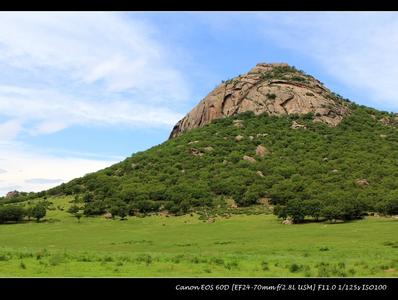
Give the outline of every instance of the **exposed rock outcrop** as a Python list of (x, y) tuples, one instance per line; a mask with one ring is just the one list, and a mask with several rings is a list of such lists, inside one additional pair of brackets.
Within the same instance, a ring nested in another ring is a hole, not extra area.
[(298, 129), (303, 128), (301, 129), (306, 129), (306, 126), (302, 124), (297, 123), (299, 122), (293, 121), (291, 127), (293, 129)]
[(235, 137), (235, 140), (239, 142), (239, 141), (243, 140), (244, 137), (241, 135), (239, 135)]
[(203, 152), (202, 152), (199, 150), (195, 148), (190, 148), (189, 151), (189, 153), (193, 155), (194, 156), (199, 156), (199, 157), (203, 156)]
[(261, 171), (257, 171), (256, 174), (257, 175), (260, 177), (264, 177), (264, 175)]
[(256, 148), (256, 155), (260, 157), (264, 157), (268, 152), (268, 151), (264, 146), (260, 145), (259, 144)]
[(256, 161), (253, 157), (245, 155), (243, 156), (243, 160), (247, 161), (251, 163), (255, 163)]
[(290, 219), (286, 219), (282, 221), (282, 224), (287, 225), (292, 225), (293, 223), (294, 222)]
[(369, 184), (369, 183), (367, 179), (358, 179), (354, 182), (359, 186), (363, 186), (362, 187), (370, 185)]
[(244, 126), (242, 122), (242, 120), (234, 120), (233, 123), (234, 126), (238, 128), (244, 128)]
[(205, 152), (210, 152), (214, 151), (214, 148), (210, 146), (206, 147), (204, 149)]
[[(169, 137), (175, 137), (188, 130), (199, 127), (209, 123), (215, 119), (250, 111), (257, 115), (264, 113), (272, 115), (313, 114), (314, 121), (326, 123), (331, 126), (336, 126), (349, 112), (348, 105), (329, 90), (319, 81), (312, 77), (285, 64), (266, 64), (262, 63), (257, 65), (245, 74), (223, 82), (207, 95), (203, 100), (175, 125)], [(234, 122), (234, 126), (243, 127), (242, 122)]]
[(15, 190), (16, 191), (11, 191), (7, 193), (5, 197), (8, 198), (12, 198), (18, 196), (20, 193), (19, 192)]
[(113, 219), (113, 217), (111, 213), (109, 212), (105, 213), (103, 216), (104, 218), (109, 220), (112, 219)]

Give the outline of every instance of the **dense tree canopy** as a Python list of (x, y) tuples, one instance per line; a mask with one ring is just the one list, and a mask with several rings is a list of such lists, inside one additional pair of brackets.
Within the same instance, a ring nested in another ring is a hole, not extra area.
[[(84, 215), (98, 215), (110, 210), (124, 219), (125, 214), (148, 213), (166, 209), (173, 213), (185, 213), (201, 207), (211, 207), (219, 204), (221, 199), (233, 199), (238, 206), (249, 206), (264, 198), (275, 207), (275, 213), (283, 218), (289, 217), (300, 223), (304, 218), (336, 220), (346, 220), (361, 217), (365, 212), (372, 211), (388, 215), (397, 214), (398, 189), (398, 136), (396, 123), (397, 116), (350, 103), (351, 114), (335, 127), (329, 127), (322, 123), (313, 122), (312, 115), (279, 117), (265, 115), (255, 116), (249, 112), (232, 117), (216, 120), (202, 128), (195, 129), (143, 152), (138, 152), (123, 161), (103, 170), (76, 179), (43, 193), (49, 195), (78, 195), (84, 205)], [(256, 155), (256, 148), (260, 144), (268, 150), (263, 157)], [(293, 120), (307, 128), (291, 129)], [(233, 125), (236, 119), (241, 120), (242, 127)], [(244, 155), (253, 159), (243, 159)], [(386, 118), (392, 122), (383, 122)], [(236, 139), (239, 134), (242, 138)]]

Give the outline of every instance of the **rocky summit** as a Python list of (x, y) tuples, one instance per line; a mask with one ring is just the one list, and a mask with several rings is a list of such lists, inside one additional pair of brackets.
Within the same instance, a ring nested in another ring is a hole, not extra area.
[(259, 63), (247, 73), (223, 82), (212, 91), (182, 119), (175, 125), (171, 133), (170, 138), (176, 137), (182, 133), (194, 128), (201, 127), (211, 122), (212, 120), (250, 111), (257, 115), (264, 113), (271, 115), (313, 114), (313, 122), (322, 122), (335, 127), (349, 112), (348, 106), (344, 99), (330, 91), (318, 80), (302, 71), (283, 63), (275, 63), (271, 64)]

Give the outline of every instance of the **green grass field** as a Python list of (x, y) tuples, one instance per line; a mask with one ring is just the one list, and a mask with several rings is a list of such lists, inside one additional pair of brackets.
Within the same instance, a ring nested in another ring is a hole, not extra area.
[[(198, 216), (165, 217), (167, 216), (131, 217), (127, 220), (107, 220), (101, 217), (89, 218), (82, 218), (80, 223), (66, 212), (58, 209), (47, 212), (45, 220), (39, 223), (34, 222), (0, 225), (0, 277), (114, 277), (118, 276), (139, 277), (286, 277), (327, 277), (353, 277), (398, 276), (398, 219), (391, 218), (369, 217), (363, 220), (338, 224), (314, 223), (295, 225), (283, 225), (272, 215), (235, 215), (230, 218), (218, 218), (213, 224), (199, 220)], [(54, 201), (55, 207), (69, 207), (68, 197)]]

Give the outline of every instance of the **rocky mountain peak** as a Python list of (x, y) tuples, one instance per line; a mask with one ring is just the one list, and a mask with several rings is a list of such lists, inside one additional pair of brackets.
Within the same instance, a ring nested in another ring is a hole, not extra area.
[(285, 63), (259, 63), (247, 73), (222, 82), (193, 108), (188, 114), (175, 125), (169, 137), (175, 137), (188, 130), (205, 125), (216, 119), (250, 111), (257, 115), (264, 113), (272, 115), (313, 114), (315, 122), (322, 122), (332, 126), (339, 124), (345, 115), (349, 113), (348, 103), (343, 99), (329, 90), (317, 79)]

